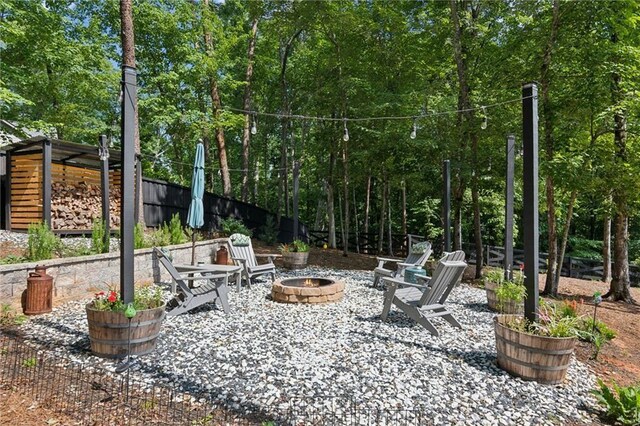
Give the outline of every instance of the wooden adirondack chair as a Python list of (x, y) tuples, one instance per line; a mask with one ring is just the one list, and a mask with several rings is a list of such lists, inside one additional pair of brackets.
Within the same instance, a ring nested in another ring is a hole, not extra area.
[(381, 316), (382, 321), (386, 320), (392, 305), (396, 306), (433, 335), (439, 336), (439, 333), (429, 319), (440, 316), (454, 326), (461, 328), (461, 326), (444, 305), (445, 302), (453, 288), (460, 280), (467, 265), (462, 261), (440, 260), (432, 277), (420, 277), (420, 281), (427, 281), (423, 284), (411, 284), (395, 278), (383, 277), (382, 281), (386, 286), (383, 310)]
[[(177, 293), (174, 297), (167, 305), (167, 316), (175, 316), (189, 311), (204, 304), (212, 302), (216, 303), (219, 302), (224, 312), (228, 313), (230, 309), (228, 301), (228, 281), (229, 273), (225, 272), (219, 273), (215, 273), (215, 265), (212, 265), (212, 272), (201, 273), (196, 276), (191, 276), (179, 273), (176, 269), (167, 255), (159, 249), (154, 247), (154, 253), (159, 261), (169, 273), (174, 281), (177, 285)], [(193, 288), (188, 285), (188, 281), (194, 281), (197, 280), (206, 280), (206, 284)]]
[[(423, 253), (414, 254), (411, 249), (413, 246), (411, 236), (409, 237), (409, 253), (405, 260), (391, 258), (377, 257), (378, 265), (374, 270), (373, 288), (379, 286), (381, 277), (393, 277), (398, 278), (404, 276), (404, 272), (406, 268), (419, 266), (423, 268), (425, 264), (432, 252), (431, 243), (425, 242), (428, 246)], [(396, 263), (396, 270), (385, 268), (385, 263)]]
[[(229, 244), (231, 257), (237, 265), (242, 267), (242, 277), (250, 288), (253, 278), (261, 275), (270, 274), (272, 279), (275, 280), (275, 266), (272, 260), (281, 255), (274, 254), (255, 254), (250, 239), (247, 239), (248, 244), (238, 245), (234, 244), (235, 237), (236, 233), (229, 238)], [(267, 258), (267, 263), (262, 264), (258, 264), (257, 257)]]

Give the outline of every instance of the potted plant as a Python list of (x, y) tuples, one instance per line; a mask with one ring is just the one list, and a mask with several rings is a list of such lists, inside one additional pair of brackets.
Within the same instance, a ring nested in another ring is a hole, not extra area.
[(485, 274), (484, 284), (489, 308), (504, 314), (522, 314), (524, 307), (523, 301), (526, 295), (526, 288), (524, 284), (524, 275), (522, 270), (513, 271), (513, 280), (505, 279), (505, 272), (500, 269), (491, 269)]
[(564, 380), (574, 350), (581, 321), (575, 308), (567, 304), (560, 308), (555, 304), (541, 302), (537, 322), (530, 322), (522, 316), (516, 315), (499, 315), (494, 318), (494, 326), (496, 339), (497, 361), (498, 366), (513, 375), (518, 376), (526, 380), (533, 380), (547, 384), (557, 384)]
[(297, 239), (289, 244), (281, 244), (280, 249), (283, 259), (283, 266), (290, 269), (301, 269), (307, 266), (309, 251), (309, 245), (301, 240)]
[(165, 316), (165, 304), (162, 298), (162, 292), (159, 287), (153, 288), (147, 287), (136, 291), (133, 303), (125, 305), (115, 290), (97, 292), (92, 301), (86, 305), (86, 309), (91, 347), (92, 352), (98, 356), (108, 358), (123, 358), (129, 355), (141, 355), (149, 353), (155, 349), (162, 321)]

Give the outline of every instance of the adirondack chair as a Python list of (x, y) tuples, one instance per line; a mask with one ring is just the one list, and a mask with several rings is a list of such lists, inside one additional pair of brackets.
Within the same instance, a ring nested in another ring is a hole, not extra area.
[(383, 310), (381, 316), (382, 321), (386, 321), (392, 305), (396, 306), (412, 319), (422, 326), (433, 335), (439, 336), (439, 333), (430, 320), (432, 318), (441, 317), (454, 326), (461, 328), (461, 326), (444, 304), (454, 286), (458, 283), (467, 265), (462, 261), (447, 261), (439, 261), (432, 278), (427, 277), (424, 284), (411, 284), (395, 278), (383, 277), (382, 281), (386, 286)]
[[(373, 287), (378, 287), (380, 283), (380, 279), (384, 277), (403, 277), (406, 268), (419, 266), (423, 268), (431, 253), (432, 253), (431, 244), (427, 242), (423, 242), (426, 246), (423, 253), (413, 253), (412, 249), (413, 249), (412, 239), (410, 235), (409, 240), (409, 252), (405, 260), (391, 258), (377, 257), (378, 265), (374, 270), (374, 274)], [(396, 263), (396, 270), (385, 268), (385, 263)]]
[[(172, 262), (166, 254), (158, 248), (153, 248), (154, 252), (158, 260), (170, 274), (173, 280), (177, 285), (177, 293), (174, 297), (167, 305), (167, 316), (175, 316), (184, 313), (209, 302), (220, 303), (224, 312), (228, 313), (230, 309), (228, 301), (228, 272), (216, 273), (214, 264), (211, 271), (192, 276), (181, 274), (177, 271)], [(188, 281), (205, 280), (206, 284), (193, 288), (188, 285)]]
[[(272, 259), (281, 256), (276, 254), (255, 254), (250, 239), (245, 237), (239, 239), (238, 234), (234, 234), (229, 237), (229, 244), (231, 257), (236, 264), (242, 267), (242, 277), (250, 288), (253, 278), (261, 275), (270, 274), (272, 279), (275, 280), (275, 266)], [(257, 257), (263, 258), (267, 258), (267, 263), (258, 264)], [(243, 244), (237, 244), (240, 239)]]

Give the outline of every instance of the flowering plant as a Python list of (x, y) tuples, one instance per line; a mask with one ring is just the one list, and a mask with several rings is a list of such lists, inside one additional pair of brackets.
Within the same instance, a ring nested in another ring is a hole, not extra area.
[[(156, 308), (163, 305), (162, 292), (160, 287), (145, 287), (136, 291), (134, 297), (133, 307), (136, 311)], [(91, 308), (101, 311), (107, 311), (124, 312), (127, 308), (117, 291), (113, 290), (97, 292), (91, 304)]]

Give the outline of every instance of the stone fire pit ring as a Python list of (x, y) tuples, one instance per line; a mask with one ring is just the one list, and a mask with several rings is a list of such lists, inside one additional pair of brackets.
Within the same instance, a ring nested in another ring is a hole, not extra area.
[(344, 282), (328, 278), (318, 277), (295, 277), (293, 278), (286, 278), (278, 280), (273, 284), (271, 294), (272, 300), (285, 303), (299, 303), (314, 304), (336, 302), (343, 298), (345, 285)]

